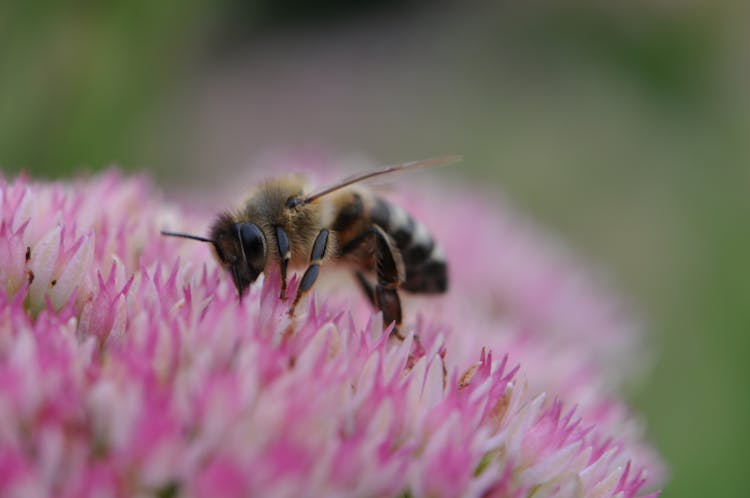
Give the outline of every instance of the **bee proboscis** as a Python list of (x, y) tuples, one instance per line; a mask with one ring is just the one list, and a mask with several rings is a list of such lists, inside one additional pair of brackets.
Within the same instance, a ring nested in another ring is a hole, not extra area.
[(306, 267), (289, 311), (291, 317), (303, 294), (311, 289), (317, 278), (322, 264), (329, 261), (348, 265), (354, 272), (355, 278), (371, 303), (383, 313), (384, 324), (401, 325), (402, 315), (399, 289), (415, 293), (441, 293), (447, 291), (448, 281), (447, 265), (444, 254), (426, 227), (397, 206), (357, 183), (367, 179), (409, 169), (459, 161), (459, 156), (446, 156), (388, 166), (378, 170), (349, 177), (328, 187), (309, 193), (301, 176), (290, 176), (273, 179), (261, 183), (239, 210), (220, 213), (211, 227), (209, 237), (165, 231), (161, 234), (212, 243), (217, 261), (230, 273), (240, 298), (259, 275), (275, 265), (279, 268), (281, 276), (280, 298), (286, 300), (287, 270), (291, 267)]

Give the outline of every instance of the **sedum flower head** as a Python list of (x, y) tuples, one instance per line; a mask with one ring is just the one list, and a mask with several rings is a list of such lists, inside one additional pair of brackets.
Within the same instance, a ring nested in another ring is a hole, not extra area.
[[(661, 483), (661, 463), (641, 436), (639, 425), (616, 395), (618, 384), (636, 366), (606, 360), (637, 351), (637, 328), (613, 311), (614, 299), (601, 293), (589, 277), (512, 211), (456, 195), (460, 208), (438, 211), (426, 201), (405, 201), (447, 247), (454, 288), (446, 297), (406, 300), (405, 341), (393, 339), (359, 297), (351, 296), (353, 284), (331, 270), (328, 279), (290, 321), (278, 296), (279, 278), (273, 272), (253, 286), (240, 304), (230, 279), (217, 269), (204, 245), (159, 238), (158, 230), (166, 225), (199, 231), (211, 215), (192, 217), (163, 202), (142, 179), (125, 179), (111, 173), (70, 184), (41, 184), (22, 179), (0, 184), (0, 496), (37, 497), (151, 496), (222, 497), (264, 496), (501, 497), (546, 496), (639, 497)], [(466, 216), (477, 222), (467, 229)]]

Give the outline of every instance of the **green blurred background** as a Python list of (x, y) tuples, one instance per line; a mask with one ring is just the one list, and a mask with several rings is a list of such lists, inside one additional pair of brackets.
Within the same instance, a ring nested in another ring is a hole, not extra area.
[(290, 147), (341, 153), (360, 153), (384, 163), (451, 153), (464, 154), (465, 162), (452, 170), (472, 181), (495, 185), (605, 268), (647, 314), (658, 359), (645, 384), (627, 394), (646, 418), (651, 438), (664, 454), (673, 475), (664, 497), (747, 496), (750, 402), (750, 263), (750, 34), (747, 1), (534, 1), (530, 2), (289, 0), (245, 2), (234, 0), (131, 0), (115, 2), (4, 2), (0, 7), (0, 161), (7, 176), (24, 169), (36, 176), (56, 178), (117, 164), (129, 170), (148, 169), (166, 189), (192, 184), (211, 189), (264, 154)]

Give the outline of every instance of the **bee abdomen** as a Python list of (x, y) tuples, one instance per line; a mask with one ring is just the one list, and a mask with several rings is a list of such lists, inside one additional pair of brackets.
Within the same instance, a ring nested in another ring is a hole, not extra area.
[(444, 254), (426, 227), (421, 223), (413, 218), (400, 207), (386, 202), (378, 198), (371, 210), (370, 217), (372, 222), (382, 227), (394, 240), (403, 260), (406, 276), (401, 288), (416, 293), (438, 293), (446, 291), (448, 282), (447, 266)]

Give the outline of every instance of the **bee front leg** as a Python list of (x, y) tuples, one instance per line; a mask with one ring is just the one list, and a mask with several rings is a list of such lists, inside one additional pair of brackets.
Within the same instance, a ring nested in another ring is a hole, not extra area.
[(318, 276), (321, 262), (325, 254), (328, 243), (329, 233), (328, 229), (323, 229), (318, 234), (314, 242), (310, 258), (310, 263), (305, 272), (301, 280), (294, 300), (289, 312), (291, 318), (294, 314), (295, 309), (303, 294), (309, 290), (315, 282)]
[(399, 337), (398, 328), (402, 321), (402, 309), (398, 292), (398, 288), (404, 279), (404, 269), (400, 253), (390, 238), (379, 226), (375, 225), (374, 229), (376, 240), (376, 264), (377, 282), (374, 292), (374, 304), (383, 314), (384, 325), (394, 324), (393, 333)]
[(291, 256), (290, 245), (287, 233), (281, 226), (276, 226), (275, 233), (277, 244), (280, 261), (281, 287), (280, 299), (286, 300), (287, 276), (287, 267)]

